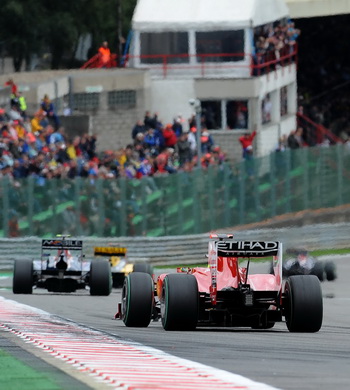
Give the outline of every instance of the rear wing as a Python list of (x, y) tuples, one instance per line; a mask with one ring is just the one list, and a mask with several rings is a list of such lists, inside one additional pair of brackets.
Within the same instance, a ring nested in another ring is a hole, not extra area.
[(82, 250), (83, 246), (83, 241), (79, 240), (56, 239), (43, 239), (42, 242), (42, 249), (53, 249), (74, 250)]
[(217, 242), (217, 255), (223, 257), (235, 257), (246, 258), (251, 257), (260, 258), (272, 256), (277, 256), (282, 243), (275, 241), (239, 241), (225, 240), (221, 240)]
[(277, 241), (234, 241), (231, 234), (210, 235), (208, 250), (208, 263), (210, 270), (211, 277), (210, 298), (213, 305), (216, 305), (217, 301), (217, 286), (218, 264), (218, 257), (235, 258), (264, 258), (273, 257), (273, 262), (274, 272), (277, 282), (281, 289), (282, 283), (282, 243)]
[(125, 256), (127, 251), (127, 248), (123, 247), (95, 247), (94, 250), (94, 255), (97, 256)]

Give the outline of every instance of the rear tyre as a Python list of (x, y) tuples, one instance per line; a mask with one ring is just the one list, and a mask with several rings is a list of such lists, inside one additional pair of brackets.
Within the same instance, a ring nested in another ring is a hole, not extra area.
[(168, 274), (164, 279), (163, 284), (163, 288), (161, 300), (161, 315), (163, 328), (166, 330), (193, 330), (196, 328), (198, 319), (198, 303), (199, 299), (198, 292), (198, 286), (196, 278), (192, 275), (188, 274)]
[(112, 285), (112, 278), (111, 274), (110, 263), (106, 260), (97, 260), (91, 262), (89, 283), (90, 285), (90, 295), (95, 296), (107, 296), (111, 293)]
[(151, 320), (153, 308), (154, 296), (154, 284), (150, 275), (146, 273), (134, 272), (126, 276), (125, 279), (122, 291), (122, 301), (121, 314), (124, 324), (128, 327), (147, 327)]
[(326, 275), (326, 279), (329, 281), (331, 281), (335, 280), (337, 276), (336, 275), (336, 268), (334, 263), (330, 261), (327, 261), (324, 266), (324, 270)]
[(13, 294), (32, 294), (33, 284), (33, 262), (25, 260), (16, 260), (14, 264), (13, 283)]
[(317, 276), (320, 281), (324, 281), (324, 267), (322, 262), (319, 261), (315, 263), (313, 268), (311, 274)]
[(285, 296), (284, 313), (286, 320), (287, 327), (290, 332), (316, 332), (320, 330), (322, 324), (323, 314), (323, 307), (321, 286), (318, 278), (314, 275), (299, 275), (290, 277), (286, 280), (285, 289)]
[(152, 276), (153, 274), (153, 268), (150, 263), (145, 262), (141, 262), (139, 263), (135, 263), (133, 267), (133, 272), (141, 272), (146, 273)]

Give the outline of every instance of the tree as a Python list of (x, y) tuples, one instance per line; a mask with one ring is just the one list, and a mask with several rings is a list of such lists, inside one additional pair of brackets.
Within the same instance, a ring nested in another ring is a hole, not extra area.
[(2, 8), (0, 14), (0, 39), (2, 42), (5, 49), (12, 58), (15, 71), (19, 71), (21, 69), (24, 59), (26, 62), (26, 68), (29, 68), (31, 54), (35, 52), (41, 44), (40, 37), (40, 28), (39, 24), (33, 22), (30, 16), (33, 9), (37, 10), (35, 16), (39, 21), (42, 17), (43, 13), (39, 3), (43, 0), (1, 0)]
[[(25, 60), (26, 69), (30, 69), (31, 57), (36, 54), (40, 57), (48, 51), (51, 55), (51, 68), (71, 67), (80, 35), (87, 33), (92, 34), (93, 39), (91, 53), (95, 54), (102, 41), (107, 40), (113, 53), (117, 52), (119, 41), (118, 30), (122, 33), (123, 37), (126, 37), (130, 29), (133, 11), (137, 1), (132, 0), (77, 0), (1, 0), (2, 7), (0, 15), (0, 41), (8, 55), (12, 56), (15, 71), (20, 71)], [(121, 5), (120, 25), (118, 27), (118, 4)]]

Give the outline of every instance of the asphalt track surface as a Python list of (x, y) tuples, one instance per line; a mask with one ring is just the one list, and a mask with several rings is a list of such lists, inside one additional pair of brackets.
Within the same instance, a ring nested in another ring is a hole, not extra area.
[[(45, 311), (104, 332), (122, 339), (135, 341), (147, 346), (153, 347), (179, 357), (231, 372), (282, 389), (291, 389), (346, 390), (350, 387), (350, 256), (334, 257), (337, 267), (338, 279), (333, 282), (322, 282), (324, 302), (324, 317), (322, 329), (316, 334), (303, 334), (289, 333), (284, 323), (276, 324), (273, 329), (263, 331), (239, 328), (232, 329), (228, 328), (199, 328), (193, 332), (165, 332), (159, 322), (152, 322), (147, 329), (126, 328), (122, 322), (113, 318), (117, 308), (117, 303), (120, 299), (120, 290), (116, 290), (108, 297), (91, 297), (87, 291), (70, 294), (53, 294), (37, 288), (32, 295), (13, 295), (11, 290), (7, 289), (0, 290), (1, 296)], [(85, 384), (94, 388), (98, 388), (91, 379)], [(26, 353), (37, 353), (26, 346)], [(48, 364), (57, 363), (49, 359)], [(0, 330), (0, 340), (2, 335)]]

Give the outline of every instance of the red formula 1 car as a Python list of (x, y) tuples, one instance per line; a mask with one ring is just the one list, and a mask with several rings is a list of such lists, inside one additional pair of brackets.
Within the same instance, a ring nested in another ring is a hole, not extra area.
[[(147, 327), (152, 319), (161, 319), (164, 330), (193, 330), (198, 326), (227, 327), (250, 327), (254, 329), (270, 329), (277, 322), (285, 321), (290, 332), (317, 332), (322, 327), (323, 307), (321, 287), (318, 278), (313, 275), (290, 276), (283, 284), (282, 279), (282, 246), (281, 242), (263, 241), (235, 241), (231, 234), (216, 234), (210, 236), (208, 248), (208, 267), (177, 269), (178, 273), (161, 274), (155, 284), (150, 275), (143, 273), (131, 273), (126, 277), (122, 291), (122, 301), (119, 305), (116, 317), (122, 319), (127, 327)], [(274, 273), (251, 273), (254, 263), (253, 259), (273, 260)]]

